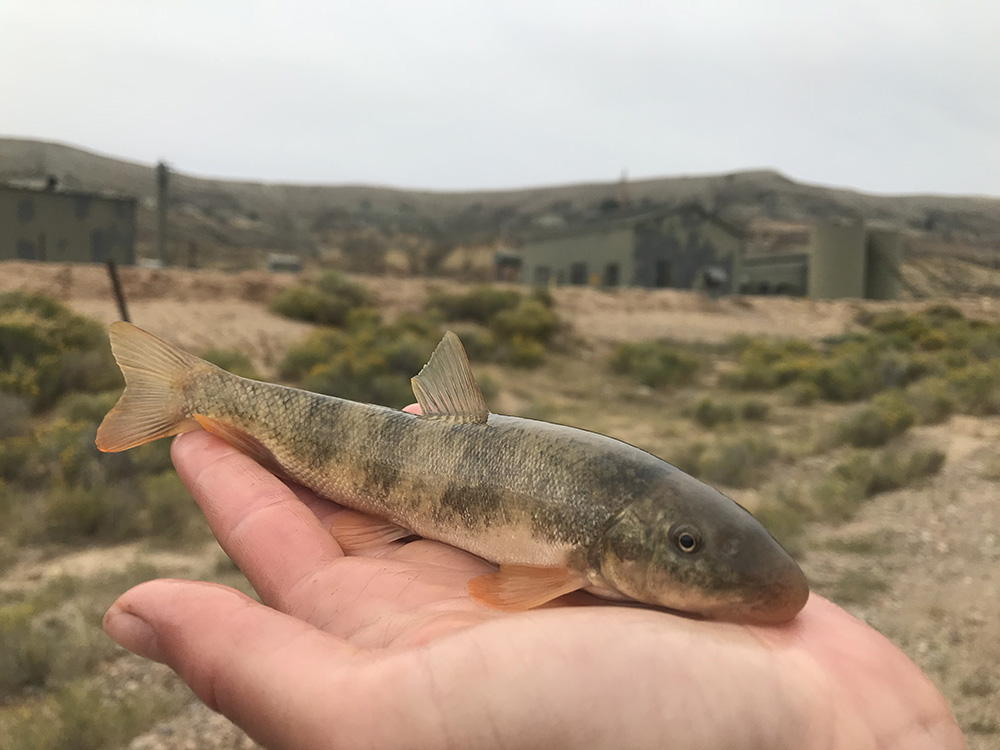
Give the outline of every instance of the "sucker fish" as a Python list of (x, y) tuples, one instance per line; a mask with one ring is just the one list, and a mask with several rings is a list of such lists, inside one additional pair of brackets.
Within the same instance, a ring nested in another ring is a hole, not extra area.
[(422, 415), (242, 378), (187, 353), (130, 324), (118, 321), (110, 327), (111, 346), (127, 383), (123, 394), (99, 427), (96, 442), (101, 451), (114, 452), (187, 431), (204, 429), (222, 438), (280, 476), (306, 486), (322, 497), (382, 520), (337, 530), (336, 537), (346, 551), (414, 535), (450, 544), (499, 565), (499, 571), (472, 579), (468, 588), (472, 599), (503, 610), (528, 610), (580, 588), (607, 599), (631, 601), (714, 619), (750, 623), (780, 623), (792, 620), (805, 604), (810, 592), (801, 568), (753, 516), (730, 498), (657, 457), (621, 441), (573, 427), (489, 413), (457, 335), (448, 331), (421, 372), (411, 380)]

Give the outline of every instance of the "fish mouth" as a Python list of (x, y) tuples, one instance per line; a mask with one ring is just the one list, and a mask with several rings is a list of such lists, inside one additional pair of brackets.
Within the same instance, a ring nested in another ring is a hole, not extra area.
[(796, 566), (794, 572), (789, 574), (779, 585), (772, 584), (744, 598), (739, 602), (715, 609), (705, 614), (714, 619), (756, 625), (778, 625), (790, 622), (803, 609), (810, 595), (810, 590), (806, 578), (800, 569)]

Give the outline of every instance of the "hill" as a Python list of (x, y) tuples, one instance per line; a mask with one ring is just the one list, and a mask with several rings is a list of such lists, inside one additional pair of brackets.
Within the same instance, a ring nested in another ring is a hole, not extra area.
[[(771, 170), (704, 176), (686, 176), (632, 181), (566, 185), (509, 190), (456, 192), (408, 190), (362, 185), (296, 185), (210, 179), (174, 172), (171, 183), (172, 240), (178, 257), (193, 243), (203, 259), (250, 266), (264, 250), (300, 251), (357, 270), (382, 270), (396, 252), (405, 272), (435, 272), (455, 247), (517, 241), (541, 224), (578, 224), (601, 219), (613, 212), (636, 211), (697, 200), (731, 222), (752, 228), (756, 222), (796, 224), (823, 217), (857, 218), (905, 229), (910, 236), (909, 251), (921, 255), (954, 255), (986, 265), (1000, 264), (1000, 198), (921, 195), (885, 196), (799, 183)], [(67, 188), (124, 193), (140, 197), (139, 252), (148, 252), (152, 246), (155, 197), (154, 167), (97, 154), (62, 144), (0, 138), (0, 181), (41, 182), (51, 173)]]

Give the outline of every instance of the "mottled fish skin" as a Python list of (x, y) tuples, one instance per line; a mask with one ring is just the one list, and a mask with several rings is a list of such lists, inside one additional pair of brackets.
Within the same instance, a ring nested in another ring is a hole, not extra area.
[(341, 504), (385, 518), (425, 537), (449, 542), (493, 561), (540, 565), (564, 564), (571, 556), (582, 560), (610, 518), (657, 483), (677, 478), (678, 470), (662, 460), (615, 439), (570, 427), (491, 414), (486, 424), (455, 423), (422, 418), (396, 410), (244, 379), (222, 371), (197, 374), (188, 385), (188, 411), (223, 420), (260, 440), (284, 475)]
[(97, 443), (101, 450), (116, 451), (200, 427), (218, 434), (272, 470), (350, 508), (372, 514), (426, 538), (445, 542), (502, 565), (499, 572), (470, 581), (472, 598), (508, 609), (533, 607), (580, 587), (609, 598), (627, 599), (720, 618), (765, 623), (785, 622), (795, 616), (810, 595), (800, 568), (750, 514), (724, 495), (649, 453), (609, 437), (566, 426), (488, 413), (458, 338), (449, 332), (413, 383), (425, 416), (240, 378), (188, 354), (126, 323), (112, 325), (112, 348), (126, 378), (126, 392), (98, 428)]

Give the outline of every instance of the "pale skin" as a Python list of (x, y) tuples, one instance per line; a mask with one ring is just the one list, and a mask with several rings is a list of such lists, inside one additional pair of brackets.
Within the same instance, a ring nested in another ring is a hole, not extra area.
[(448, 546), (428, 541), (382, 543), (358, 556), (345, 556), (330, 529), (352, 512), (284, 483), (219, 439), (199, 431), (175, 439), (173, 460), (224, 549), (247, 576), (263, 603), (221, 585), (177, 580), (155, 580), (130, 589), (110, 609), (103, 624), (110, 637), (129, 650), (171, 666), (210, 707), (226, 715), (265, 747), (277, 749), (535, 747), (810, 750), (954, 750), (966, 746), (946, 702), (927, 677), (883, 636), (815, 594), (794, 622), (781, 626), (753, 626), (700, 621), (646, 608), (609, 605), (586, 594), (574, 594), (540, 610), (511, 614), (490, 609), (468, 599), (468, 579), (494, 569), (488, 563)]

